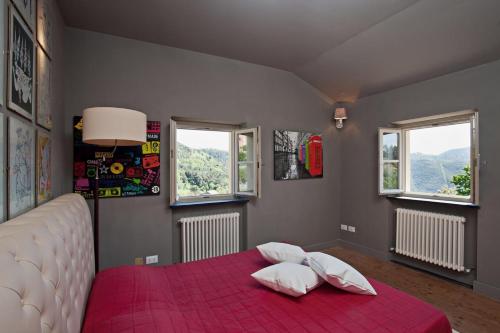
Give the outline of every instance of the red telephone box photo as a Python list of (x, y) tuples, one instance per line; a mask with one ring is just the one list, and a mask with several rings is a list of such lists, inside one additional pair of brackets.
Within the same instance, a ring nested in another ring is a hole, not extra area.
[(309, 168), (308, 170), (312, 177), (316, 177), (322, 175), (323, 169), (322, 143), (322, 139), (321, 136), (314, 135), (314, 136), (309, 137), (308, 143), (309, 147)]
[(274, 130), (274, 180), (281, 180), (304, 179), (319, 177), (323, 177), (323, 144), (321, 135), (307, 132), (282, 130)]

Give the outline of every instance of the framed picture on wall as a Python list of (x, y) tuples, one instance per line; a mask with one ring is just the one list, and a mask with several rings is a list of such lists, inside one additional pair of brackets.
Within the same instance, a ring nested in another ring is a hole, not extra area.
[(84, 198), (89, 199), (93, 198), (93, 190), (95, 186), (95, 179), (97, 168), (95, 163), (96, 157), (106, 156), (106, 160), (99, 167), (99, 198), (135, 197), (142, 196), (160, 196), (160, 171), (161, 167), (160, 160), (160, 149), (161, 127), (160, 121), (147, 120), (147, 142), (140, 146), (128, 146), (117, 147), (115, 151), (111, 153), (112, 149), (83, 143), (82, 139), (83, 119), (77, 115), (73, 119), (73, 155), (74, 159), (73, 166), (73, 192), (81, 194)]
[(35, 75), (35, 46), (33, 36), (15, 9), (11, 6), (10, 15), (9, 38), (10, 54), (8, 68), (8, 107), (17, 112), (28, 119), (32, 119), (35, 106), (35, 87), (34, 83)]
[(44, 50), (50, 59), (52, 56), (52, 42), (53, 34), (52, 11), (53, 13), (52, 2), (54, 0), (37, 0), (37, 39), (39, 44)]
[(5, 221), (5, 215), (4, 198), (5, 180), (5, 176), (4, 171), (5, 173), (4, 148), (5, 137), (4, 132), (5, 124), (5, 120), (4, 114), (0, 113), (0, 168), (0, 223)]
[(37, 54), (37, 91), (36, 96), (37, 101), (36, 120), (37, 124), (49, 130), (52, 128), (51, 107), (51, 63), (48, 57), (42, 49), (38, 47)]
[(8, 190), (8, 204), (9, 218), (12, 218), (30, 209), (34, 206), (35, 192), (35, 178), (34, 161), (35, 157), (34, 146), (34, 129), (31, 124), (27, 123), (16, 118), (10, 117), (9, 120), (8, 155), (9, 167)]
[(36, 184), (37, 200), (37, 204), (43, 203), (47, 201), (51, 198), (51, 142), (50, 138), (48, 134), (41, 130), (37, 130), (36, 157)]
[(28, 25), (31, 30), (33, 31), (35, 30), (36, 8), (35, 6), (36, 0), (12, 0), (13, 3), (19, 11), (22, 17)]
[(274, 180), (286, 180), (312, 178), (323, 177), (323, 145), (321, 135), (302, 131), (278, 130), (274, 130)]

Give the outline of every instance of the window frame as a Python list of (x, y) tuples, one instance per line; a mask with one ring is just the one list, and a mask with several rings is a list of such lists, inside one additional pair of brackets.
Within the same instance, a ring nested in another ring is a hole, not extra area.
[[(403, 145), (402, 133), (401, 129), (393, 128), (379, 128), (379, 194), (383, 195), (387, 195), (400, 194), (404, 192), (403, 175), (402, 170), (405, 168), (403, 156), (404, 156)], [(384, 134), (398, 134), (398, 154), (399, 160), (385, 160), (383, 156), (383, 142)], [(384, 163), (398, 163), (398, 189), (384, 189)]]
[[(477, 110), (466, 110), (457, 112), (434, 116), (402, 121), (393, 123), (396, 127), (385, 129), (379, 129), (379, 154), (383, 154), (382, 150), (381, 133), (388, 133), (383, 131), (390, 130), (400, 133), (400, 163), (399, 175), (401, 180), (400, 185), (400, 191), (383, 191), (383, 171), (379, 171), (379, 195), (397, 195), (414, 198), (428, 199), (442, 201), (447, 201), (464, 203), (479, 204), (479, 161), (480, 157), (479, 152), (479, 114)], [(471, 197), (464, 197), (456, 195), (437, 194), (414, 192), (409, 191), (409, 185), (411, 174), (409, 170), (411, 166), (409, 159), (411, 154), (408, 154), (410, 142), (408, 137), (411, 130), (426, 128), (459, 124), (470, 123), (470, 136), (471, 140), (470, 147)], [(379, 162), (379, 169), (383, 163)]]
[[(260, 148), (260, 127), (253, 128), (246, 128), (233, 131), (233, 135), (234, 151), (233, 165), (235, 178), (233, 182), (234, 188), (234, 194), (242, 196), (255, 196), (260, 197), (260, 193), (259, 189), (260, 185), (260, 155), (261, 157)], [(240, 162), (238, 158), (239, 152), (238, 135), (248, 133), (253, 133), (253, 143), (254, 151), (253, 158), (251, 162), (246, 161)], [(254, 187), (253, 191), (239, 191), (239, 168), (240, 164), (252, 164), (254, 172)]]
[[(198, 202), (202, 203), (217, 200), (231, 199), (237, 196), (260, 197), (261, 162), (260, 143), (260, 127), (251, 128), (247, 128), (242, 125), (210, 122), (171, 117), (170, 122), (170, 203), (172, 205), (178, 203), (194, 203)], [(225, 132), (230, 132), (229, 159), (230, 163), (229, 168), (229, 175), (230, 193), (218, 194), (207, 194), (195, 196), (187, 196), (179, 197), (177, 191), (177, 129), (186, 129)], [(254, 142), (255, 146), (254, 159), (255, 168), (254, 173), (254, 186), (255, 190), (252, 192), (238, 192), (238, 169), (237, 152), (238, 146), (237, 141), (237, 133), (245, 133), (250, 132), (254, 133)]]

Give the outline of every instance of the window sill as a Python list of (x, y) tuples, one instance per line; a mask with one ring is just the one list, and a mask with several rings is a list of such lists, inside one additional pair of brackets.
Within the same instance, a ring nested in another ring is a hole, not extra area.
[(174, 203), (169, 206), (172, 208), (190, 207), (199, 206), (209, 206), (213, 205), (234, 204), (244, 204), (250, 201), (250, 198), (244, 197), (237, 196), (228, 198), (220, 199), (204, 200), (196, 201), (179, 201)]
[(481, 207), (477, 204), (472, 203), (468, 202), (464, 202), (448, 200), (435, 199), (427, 198), (412, 197), (406, 196), (399, 196), (393, 195), (395, 196), (387, 196), (387, 198), (392, 199), (404, 200), (411, 201), (425, 202), (443, 204), (461, 206), (469, 207), (474, 208), (479, 208)]

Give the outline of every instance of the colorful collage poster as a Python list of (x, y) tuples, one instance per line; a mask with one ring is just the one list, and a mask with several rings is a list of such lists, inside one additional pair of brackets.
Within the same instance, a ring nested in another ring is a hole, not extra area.
[[(160, 131), (161, 127), (159, 121), (147, 121), (147, 142), (141, 146), (127, 147), (117, 147), (114, 153), (112, 147), (101, 147), (82, 143), (82, 132), (83, 124), (82, 117), (74, 117), (73, 123), (74, 143), (74, 164), (73, 191), (80, 194), (86, 198), (93, 198), (93, 190), (95, 186), (96, 173), (99, 173), (99, 198), (129, 197), (155, 195), (160, 195)], [(101, 162), (104, 155), (105, 161)]]

